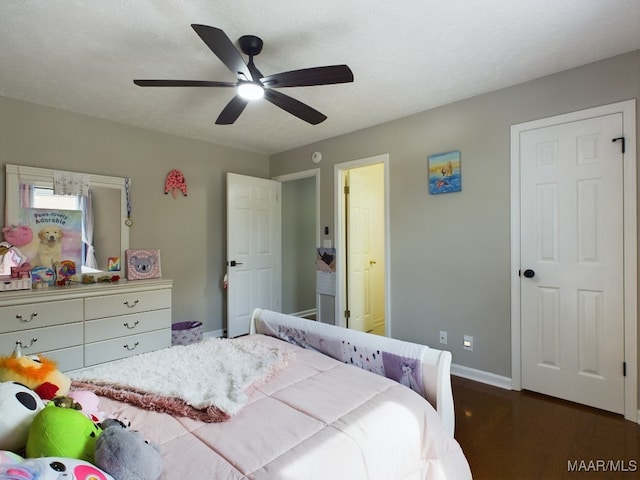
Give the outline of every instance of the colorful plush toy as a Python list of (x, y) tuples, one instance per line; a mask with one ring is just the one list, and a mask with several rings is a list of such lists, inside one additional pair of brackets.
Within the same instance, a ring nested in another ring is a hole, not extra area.
[(98, 467), (112, 475), (115, 480), (155, 480), (159, 478), (162, 472), (162, 459), (158, 447), (145, 441), (140, 432), (128, 429), (121, 421), (109, 419), (102, 422), (103, 431), (96, 443), (95, 454), (95, 463)]
[(4, 382), (0, 384), (0, 450), (12, 450), (17, 452), (23, 450), (26, 444), (30, 427), (37, 413), (44, 408), (44, 404), (38, 395), (30, 389), (25, 386), (15, 382)]
[(13, 381), (21, 383), (35, 391), (42, 399), (50, 400), (57, 396), (67, 395), (70, 387), (71, 380), (59, 371), (55, 362), (42, 356), (23, 356), (20, 350), (19, 342), (11, 357), (0, 357), (0, 382)]
[(49, 457), (26, 460), (12, 452), (0, 451), (0, 480), (58, 480), (62, 479), (69, 480), (114, 480), (111, 476), (90, 463), (75, 459), (56, 457)]
[(26, 446), (26, 456), (31, 458), (44, 457), (67, 457), (86, 461), (94, 463), (94, 458), (96, 442), (102, 432), (102, 428), (93, 422), (78, 410), (59, 407), (51, 402), (33, 418), (29, 431)]

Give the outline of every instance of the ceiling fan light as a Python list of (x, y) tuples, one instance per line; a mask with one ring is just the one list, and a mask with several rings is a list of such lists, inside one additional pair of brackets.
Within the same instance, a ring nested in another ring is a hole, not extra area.
[(264, 88), (256, 83), (248, 83), (242, 83), (238, 86), (237, 93), (243, 98), (249, 100), (261, 99), (264, 95)]

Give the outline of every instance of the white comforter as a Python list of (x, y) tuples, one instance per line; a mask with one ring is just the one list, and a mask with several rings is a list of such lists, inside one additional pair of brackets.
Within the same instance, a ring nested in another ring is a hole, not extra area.
[(100, 409), (110, 416), (131, 422), (131, 428), (141, 431), (146, 439), (159, 445), (164, 459), (164, 472), (161, 478), (167, 480), (212, 479), (345, 480), (453, 479), (463, 480), (472, 478), (469, 467), (459, 445), (445, 430), (435, 411), (425, 399), (410, 389), (391, 380), (339, 362), (324, 355), (261, 335), (244, 338), (259, 338), (268, 344), (274, 342), (295, 352), (295, 360), (282, 371), (250, 393), (249, 403), (235, 416), (223, 423), (205, 423), (182, 417), (172, 417), (167, 414), (148, 411), (107, 398), (101, 398)]

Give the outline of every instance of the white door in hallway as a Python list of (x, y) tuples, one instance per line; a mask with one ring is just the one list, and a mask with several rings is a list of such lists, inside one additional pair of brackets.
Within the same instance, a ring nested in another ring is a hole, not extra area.
[(281, 183), (271, 180), (227, 173), (227, 336), (231, 338), (249, 333), (251, 314), (255, 308), (263, 308), (280, 312), (281, 281), (281, 218), (280, 199)]
[(624, 413), (625, 386), (623, 372), (624, 346), (623, 161), (620, 142), (611, 141), (624, 131), (622, 114), (617, 113), (520, 132), (521, 304), (521, 368), (523, 388), (619, 413)]
[(349, 316), (348, 327), (360, 331), (369, 331), (373, 329), (373, 321), (371, 313), (370, 270), (370, 223), (372, 214), (368, 197), (369, 190), (367, 182), (367, 177), (362, 168), (347, 171), (348, 187), (347, 244), (348, 255), (347, 286)]
[(384, 165), (378, 163), (347, 170), (345, 179), (349, 190), (347, 203), (348, 207), (347, 218), (347, 293), (350, 316), (348, 324), (349, 328), (367, 332), (371, 332), (377, 327), (379, 331), (384, 332), (385, 310), (384, 270), (385, 266), (384, 239)]

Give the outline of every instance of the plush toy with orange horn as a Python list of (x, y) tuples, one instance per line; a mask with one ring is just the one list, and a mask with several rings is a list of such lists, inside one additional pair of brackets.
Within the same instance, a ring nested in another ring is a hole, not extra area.
[(0, 357), (0, 382), (4, 382), (11, 381), (21, 383), (34, 391), (44, 400), (50, 400), (57, 396), (64, 396), (70, 391), (71, 379), (58, 370), (57, 365), (53, 360), (38, 355), (24, 356), (21, 351), (22, 343), (18, 341), (12, 355), (8, 357)]

